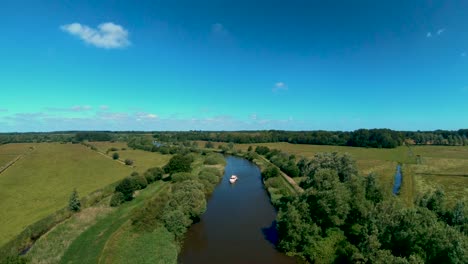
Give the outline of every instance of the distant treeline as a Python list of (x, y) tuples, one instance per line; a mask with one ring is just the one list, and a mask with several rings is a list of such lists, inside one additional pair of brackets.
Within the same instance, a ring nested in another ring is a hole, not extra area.
[[(378, 148), (393, 148), (401, 145), (406, 142), (407, 144), (430, 145), (449, 145), (453, 146), (462, 145), (468, 145), (468, 129), (462, 129), (455, 131), (440, 130), (432, 131), (396, 131), (388, 129), (360, 129), (353, 131), (283, 131), (279, 130), (251, 131), (196, 131), (174, 132), (165, 131), (161, 132), (149, 132), (127, 131), (114, 132), (108, 131), (73, 131), (38, 133), (0, 133), (0, 144), (12, 143), (45, 142), (68, 142), (97, 141), (110, 141), (115, 140), (128, 141), (136, 136), (151, 135), (158, 141), (163, 142), (178, 142), (198, 140), (240, 143), (250, 144), (255, 143), (285, 142), (297, 144), (333, 145)], [(152, 142), (147, 139), (146, 147), (152, 148)]]
[(255, 143), (286, 142), (296, 144), (331, 145), (380, 148), (393, 148), (402, 145), (404, 141), (410, 144), (433, 145), (468, 145), (468, 129), (463, 129), (456, 131), (437, 130), (435, 131), (396, 131), (388, 129), (360, 129), (351, 132), (339, 131), (282, 131), (278, 130), (258, 131), (215, 132), (205, 131), (173, 132), (155, 132), (154, 137), (161, 141), (169, 142), (174, 141), (197, 140), (242, 143)]

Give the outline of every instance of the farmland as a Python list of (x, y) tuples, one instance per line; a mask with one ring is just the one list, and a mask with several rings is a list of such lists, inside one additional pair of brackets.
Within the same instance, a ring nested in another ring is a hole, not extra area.
[[(277, 143), (264, 143), (260, 144), (236, 144), (236, 149), (247, 150), (249, 146), (266, 146), (272, 149), (279, 149), (287, 153), (296, 155), (298, 157), (312, 158), (316, 152), (330, 152), (349, 153), (356, 161), (360, 173), (365, 174), (372, 172), (377, 173), (382, 184), (390, 191), (393, 184), (395, 168), (398, 163), (403, 164), (404, 178), (401, 191), (402, 198), (406, 200), (407, 204), (411, 204), (413, 200), (418, 194), (428, 190), (433, 190), (438, 187), (442, 187), (446, 194), (448, 202), (452, 204), (458, 199), (468, 198), (468, 147), (464, 146), (414, 146), (410, 147), (402, 146), (392, 149), (363, 148), (339, 146), (310, 145), (300, 144)], [(199, 142), (201, 146), (205, 142)], [(216, 143), (215, 146), (217, 146), (222, 143)]]
[[(9, 144), (0, 146), (0, 156), (11, 157), (26, 153), (23, 158), (19, 160), (12, 166), (0, 174), (0, 235), (0, 245), (4, 244), (22, 231), (25, 227), (66, 206), (71, 192), (75, 187), (81, 197), (117, 181), (130, 174), (135, 168), (129, 167), (80, 144), (36, 143), (28, 144)], [(169, 158), (156, 153), (136, 153), (127, 153), (135, 160), (135, 164), (143, 164), (136, 168), (143, 170), (148, 167), (163, 166)]]

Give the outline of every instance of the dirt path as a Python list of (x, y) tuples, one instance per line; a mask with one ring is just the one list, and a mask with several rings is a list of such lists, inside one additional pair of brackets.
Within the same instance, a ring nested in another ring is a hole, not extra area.
[[(282, 176), (294, 189), (297, 193), (301, 193), (305, 191), (289, 176), (280, 170), (279, 171)], [(259, 155), (264, 161), (273, 166), (278, 167), (272, 163), (267, 159), (261, 155)]]
[(8, 163), (2, 167), (0, 167), (0, 174), (6, 170), (19, 160), (24, 157), (22, 156), (24, 155), (20, 155), (18, 156), (13, 160)]

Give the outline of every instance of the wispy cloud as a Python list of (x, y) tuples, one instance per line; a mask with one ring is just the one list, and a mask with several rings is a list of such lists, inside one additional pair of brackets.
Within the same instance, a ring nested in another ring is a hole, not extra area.
[(92, 107), (88, 105), (84, 105), (82, 106), (76, 105), (78, 106), (73, 106), (71, 109), (71, 110), (76, 112), (87, 111), (92, 110)]
[(442, 35), (446, 30), (445, 28), (441, 28), (437, 30), (434, 34), (431, 32), (430, 31), (426, 33), (426, 38), (436, 37)]
[(2, 108), (0, 108), (0, 112), (8, 112), (8, 109)]
[(109, 110), (109, 106), (105, 105), (101, 105), (99, 108), (99, 109), (104, 111)]
[(275, 83), (273, 88), (273, 92), (276, 92), (288, 90), (288, 86), (283, 82), (279, 82)]
[(86, 43), (96, 46), (96, 47), (109, 49), (116, 48), (122, 48), (130, 45), (130, 41), (128, 39), (128, 31), (120, 25), (115, 24), (111, 22), (107, 22), (101, 24), (95, 29), (79, 23), (75, 23), (63, 25), (59, 28), (64, 31), (70, 34), (78, 37)]
[(81, 112), (88, 111), (93, 109), (92, 106), (88, 105), (75, 105), (77, 106), (67, 107), (69, 108), (53, 107), (48, 107), (44, 108), (45, 111), (52, 112)]
[(227, 30), (224, 26), (224, 25), (220, 23), (216, 23), (211, 26), (211, 30), (213, 34), (224, 35), (228, 35), (229, 32)]

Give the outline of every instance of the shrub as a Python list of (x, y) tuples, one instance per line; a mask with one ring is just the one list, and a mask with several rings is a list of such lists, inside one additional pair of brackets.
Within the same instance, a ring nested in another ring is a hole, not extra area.
[(76, 212), (80, 211), (81, 205), (81, 203), (78, 196), (78, 193), (75, 188), (70, 196), (69, 203), (68, 207), (70, 211)]
[(134, 161), (129, 159), (125, 159), (124, 163), (125, 161), (125, 165), (130, 165), (128, 166), (133, 165)]
[(214, 148), (214, 144), (211, 142), (209, 141), (205, 143), (205, 148)]
[(179, 155), (179, 154), (172, 157), (166, 166), (164, 166), (164, 171), (167, 173), (171, 173), (169, 174), (180, 172), (190, 172), (191, 168), (192, 158), (186, 155)]
[(143, 176), (135, 176), (131, 178), (134, 180), (135, 188), (138, 189), (145, 189), (147, 187), (148, 183), (145, 177)]
[(266, 180), (270, 178), (276, 177), (276, 176), (280, 175), (280, 173), (279, 169), (275, 166), (270, 166), (266, 168), (262, 173), (263, 178)]
[(147, 170), (144, 174), (144, 176), (149, 184), (158, 180), (161, 180), (163, 176), (164, 172), (162, 168), (158, 167), (154, 167)]
[(201, 173), (200, 171), (199, 178), (201, 180), (205, 180), (207, 181), (213, 185), (217, 184), (219, 181), (219, 177), (216, 175), (210, 172), (202, 171)]
[(205, 157), (204, 164), (208, 165), (212, 165), (221, 164), (225, 163), (224, 157), (220, 154), (216, 153), (210, 153)]
[(261, 155), (263, 155), (267, 154), (270, 150), (268, 147), (264, 146), (257, 146), (255, 150), (255, 152)]
[(119, 153), (115, 152), (114, 154), (113, 152), (112, 158), (115, 160), (119, 159), (120, 155), (119, 157)]
[(110, 201), (110, 206), (115, 207), (119, 206), (121, 204), (125, 201), (125, 199), (124, 195), (120, 192), (115, 192)]
[(194, 178), (194, 176), (189, 173), (183, 172), (178, 172), (180, 173), (176, 173), (172, 175), (171, 174), (171, 178), (173, 182), (182, 182), (188, 180), (190, 180)]
[(204, 172), (216, 175), (217, 177), (221, 177), (223, 174), (224, 173), (220, 170), (216, 168), (214, 168), (206, 167), (202, 169), (199, 174), (206, 173)]
[(107, 151), (110, 152), (118, 151), (118, 148), (114, 147), (109, 148)]
[(133, 193), (137, 188), (137, 187), (134, 180), (128, 177), (124, 179), (116, 186), (115, 190), (116, 192), (120, 192), (124, 195), (124, 199), (125, 201), (129, 201), (133, 199)]

